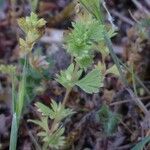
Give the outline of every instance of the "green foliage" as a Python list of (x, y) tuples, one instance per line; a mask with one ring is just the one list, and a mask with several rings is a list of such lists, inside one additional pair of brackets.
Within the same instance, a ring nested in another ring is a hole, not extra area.
[(91, 53), (91, 56), (88, 56), (78, 57), (75, 59), (78, 64), (79, 64), (81, 68), (86, 68), (84, 69), (88, 68), (93, 62), (92, 55)]
[(43, 33), (43, 29), (41, 29), (45, 26), (46, 22), (44, 19), (38, 19), (38, 16), (32, 12), (30, 16), (25, 18), (22, 18), (18, 19), (18, 22), (19, 26), (24, 32), (26, 36), (26, 38), (24, 39), (21, 38), (19, 39), (20, 47), (22, 53), (19, 54), (22, 56), (24, 56), (30, 52), (31, 52), (32, 48), (36, 41), (40, 38)]
[(18, 99), (16, 103), (16, 108), (15, 113), (16, 111), (17, 117), (21, 118), (20, 117), (22, 113), (22, 111), (24, 104), (25, 97), (26, 91), (26, 87), (25, 89), (26, 85), (26, 74), (24, 69), (23, 71), (22, 78), (19, 84), (18, 97)]
[(103, 86), (103, 77), (99, 69), (95, 69), (89, 73), (83, 78), (76, 83), (77, 87), (78, 86), (86, 92), (92, 94), (92, 93), (96, 93), (100, 90), (98, 89)]
[(96, 93), (100, 90), (98, 89), (103, 86), (103, 78), (104, 78), (99, 69), (95, 69), (89, 73), (83, 78), (80, 80), (78, 80), (81, 75), (82, 71), (83, 70), (79, 70), (77, 73), (76, 78), (72, 78), (74, 73), (74, 66), (75, 65), (71, 64), (66, 71), (61, 71), (61, 74), (59, 75), (57, 75), (57, 79), (56, 80), (66, 88), (71, 88), (76, 85), (78, 86), (86, 92), (92, 94), (92, 93)]
[(17, 116), (15, 112), (13, 115), (13, 116), (11, 128), (10, 141), (10, 143), (9, 150), (16, 150), (17, 138), (18, 129)]
[[(37, 92), (39, 93), (44, 91), (46, 89), (43, 87), (41, 89), (42, 84), (46, 83), (44, 82), (51, 79), (51, 76), (49, 74), (49, 70), (51, 67), (49, 64), (48, 68), (43, 68), (39, 66), (38, 67), (37, 65), (38, 69), (33, 66), (33, 64), (31, 67), (31, 63), (27, 61), (26, 74), (26, 80), (29, 82), (26, 82), (26, 100), (27, 98), (28, 102), (31, 102), (37, 93)], [(23, 65), (25, 61), (25, 60), (23, 57), (21, 60), (20, 58), (20, 64), (22, 68), (23, 66)], [(21, 76), (22, 75), (18, 75), (18, 79), (20, 80)], [(32, 58), (31, 58), (32, 60), (34, 59)], [(46, 85), (42, 85), (44, 86)]]
[[(63, 136), (64, 132), (64, 128), (62, 127), (55, 128), (57, 129), (52, 133), (50, 131), (48, 125), (48, 117), (41, 117), (41, 120), (27, 120), (41, 127), (43, 130), (38, 133), (37, 135), (42, 138), (42, 140), (45, 144), (46, 145), (50, 146), (52, 148), (58, 149), (60, 147), (64, 145), (65, 141), (65, 137)], [(43, 109), (44, 104), (42, 107)]]
[(82, 20), (78, 21), (74, 23), (72, 23), (74, 29), (72, 31), (67, 37), (66, 40), (67, 50), (71, 55), (75, 57), (75, 61), (76, 60), (78, 64), (79, 62), (80, 67), (84, 68), (88, 66), (93, 62), (92, 59), (93, 59), (92, 54), (93, 53), (92, 50), (94, 44), (101, 40), (102, 40), (102, 34), (103, 26), (99, 24), (99, 22), (94, 19), (91, 19), (86, 22), (85, 22)]
[(107, 105), (103, 105), (99, 111), (98, 113), (99, 115), (100, 121), (102, 124), (104, 129), (104, 133), (108, 136), (110, 136), (116, 131), (118, 123), (119, 123), (120, 119), (120, 115), (114, 113), (110, 111)]
[(79, 0), (82, 5), (96, 18), (100, 18), (100, 14), (101, 14), (100, 8), (101, 0), (91, 0), (93, 1), (89, 0)]
[(33, 120), (29, 119), (28, 121), (33, 123), (39, 126), (48, 133), (49, 129), (48, 124), (48, 117), (47, 116), (45, 117), (41, 117), (41, 120)]
[(43, 115), (48, 116), (52, 119), (57, 119), (55, 120), (59, 121), (74, 113), (71, 109), (64, 108), (64, 107), (61, 103), (57, 104), (53, 99), (51, 103), (51, 108), (50, 108), (46, 106), (41, 103), (37, 102), (39, 103), (36, 103), (36, 105), (38, 108), (38, 109)]
[(13, 117), (11, 129), (10, 141), (10, 145), (9, 149), (12, 150), (16, 150), (17, 140), (17, 135), (20, 121), (23, 109), (25, 105), (26, 92), (27, 74), (28, 67), (26, 54), (28, 54), (32, 49), (34, 44), (39, 37), (40, 39), (41, 33), (39, 32), (39, 28), (43, 27), (45, 25), (45, 21), (42, 19), (38, 19), (36, 14), (32, 13), (31, 12), (31, 16), (29, 17), (19, 19), (18, 22), (19, 25), (25, 33), (26, 36), (25, 39), (26, 40), (22, 39), (19, 40), (20, 44), (21, 51), (24, 57), (24, 59), (22, 69), (18, 79), (19, 79), (18, 86), (15, 83), (15, 75), (17, 76), (15, 67), (11, 65), (6, 66), (2, 65), (0, 66), (0, 70), (6, 73), (12, 74), (12, 97)]
[[(45, 137), (43, 140), (44, 142), (48, 144), (51, 148), (59, 149), (61, 147), (65, 144), (65, 137), (63, 136), (64, 132), (65, 129), (63, 127), (59, 127), (55, 132), (48, 137)], [(39, 133), (39, 137), (40, 136), (43, 134), (44, 137), (44, 134), (42, 133)]]
[[(73, 114), (74, 113), (71, 109), (65, 108), (64, 107), (61, 103), (57, 104), (54, 100), (52, 100), (50, 108), (41, 103), (40, 102), (36, 103), (37, 108), (38, 106), (38, 111), (42, 113), (42, 115), (41, 120), (27, 120), (41, 127), (43, 130), (38, 133), (38, 136), (42, 137), (43, 140), (45, 144), (44, 143), (44, 147), (50, 146), (52, 148), (58, 149), (60, 147), (64, 145), (65, 141), (65, 137), (63, 136), (64, 132), (64, 128), (63, 127), (59, 127), (60, 121), (67, 117), (68, 116)], [(48, 126), (48, 118), (53, 119), (54, 119), (56, 123), (54, 129), (50, 130)]]
[(43, 19), (38, 19), (38, 17), (35, 13), (31, 12), (31, 15), (29, 17), (23, 18), (18, 19), (18, 23), (20, 28), (27, 34), (28, 34), (28, 33), (33, 35), (34, 36), (35, 36), (34, 33), (38, 34), (36, 33), (39, 32), (38, 29), (43, 27), (46, 23), (47, 22)]
[[(75, 61), (79, 64), (81, 68), (86, 68), (90, 66), (92, 64), (93, 60), (93, 50), (96, 44), (96, 48), (97, 46), (98, 45), (102, 45), (104, 46), (97, 50), (103, 54), (106, 55), (106, 52), (103, 51), (107, 51), (108, 54), (108, 51), (105, 46), (104, 43), (103, 32), (105, 27), (103, 26), (105, 25), (101, 25), (100, 22), (95, 19), (94, 19), (88, 14), (86, 14), (85, 18), (82, 17), (78, 20), (76, 22), (72, 23), (73, 29), (66, 39), (66, 45), (68, 53), (72, 56), (75, 57)], [(116, 34), (112, 28), (108, 27), (107, 28), (108, 35), (110, 38), (112, 37)]]
[(111, 67), (107, 69), (105, 74), (109, 74), (109, 73), (113, 74), (117, 76), (119, 76), (119, 72), (116, 65), (115, 65), (111, 66)]
[(140, 150), (144, 149), (144, 146), (150, 142), (150, 136), (146, 137), (143, 139), (132, 148), (131, 150)]
[(0, 65), (0, 72), (11, 75), (11, 74), (15, 74), (16, 72), (16, 67), (12, 65)]
[(61, 70), (60, 75), (57, 75), (57, 77), (56, 81), (58, 82), (66, 88), (66, 89), (71, 88), (74, 86), (80, 76), (81, 76), (82, 70), (79, 70), (76, 75), (75, 78), (72, 78), (72, 77), (74, 73), (74, 68), (75, 70), (74, 65), (75, 64), (71, 64), (67, 69), (68, 70), (62, 71)]

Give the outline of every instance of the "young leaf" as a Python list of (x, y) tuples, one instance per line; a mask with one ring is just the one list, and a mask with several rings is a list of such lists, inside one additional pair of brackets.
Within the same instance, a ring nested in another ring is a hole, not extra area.
[(50, 109), (50, 108), (43, 104), (39, 102), (37, 102), (36, 105), (38, 107), (38, 111), (42, 113), (43, 116), (49, 116), (51, 112)]
[(26, 91), (26, 71), (24, 70), (23, 69), (22, 78), (19, 85), (18, 98), (16, 110), (17, 116), (20, 117), (21, 115), (24, 104), (25, 97)]
[(50, 135), (48, 139), (46, 138), (43, 140), (46, 142), (48, 142), (49, 146), (52, 148), (58, 149), (64, 145), (65, 143), (65, 137), (63, 136), (64, 132), (65, 129), (61, 127), (60, 127), (51, 135)]
[(50, 108), (50, 113), (49, 117), (52, 119), (57, 119), (55, 120), (59, 121), (65, 118), (69, 115), (73, 114), (74, 113), (71, 109), (67, 108), (63, 108), (65, 107), (60, 103), (58, 104), (53, 100), (52, 99), (51, 110)]
[(41, 120), (35, 120), (29, 119), (28, 122), (31, 122), (39, 126), (47, 132), (49, 131), (48, 122), (48, 117), (42, 117)]
[(76, 78), (72, 79), (74, 68), (74, 64), (72, 64), (66, 69), (68, 70), (62, 71), (61, 71), (60, 75), (57, 75), (57, 77), (56, 81), (58, 82), (66, 88), (72, 88), (73, 87), (80, 76), (82, 72), (81, 70), (78, 71), (77, 76)]
[(110, 73), (115, 75), (118, 76), (120, 75), (116, 65), (113, 65), (113, 66), (106, 70), (105, 74), (109, 74)]
[(81, 68), (85, 68), (89, 67), (92, 63), (93, 62), (93, 58), (90, 56), (87, 56), (83, 57), (79, 58), (81, 57), (79, 57), (75, 59), (78, 64), (79, 64)]
[(78, 86), (86, 92), (92, 94), (92, 93), (96, 93), (100, 90), (98, 89), (103, 86), (103, 77), (99, 69), (95, 69), (89, 73), (83, 78), (76, 83), (77, 87)]

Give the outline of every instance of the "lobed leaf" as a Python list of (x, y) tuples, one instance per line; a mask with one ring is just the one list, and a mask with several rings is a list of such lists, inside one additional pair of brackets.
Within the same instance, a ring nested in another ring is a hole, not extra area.
[(103, 77), (99, 69), (95, 69), (89, 73), (83, 78), (76, 83), (76, 85), (80, 87), (80, 88), (86, 92), (92, 94), (92, 93), (96, 93), (100, 90), (98, 89), (103, 86)]

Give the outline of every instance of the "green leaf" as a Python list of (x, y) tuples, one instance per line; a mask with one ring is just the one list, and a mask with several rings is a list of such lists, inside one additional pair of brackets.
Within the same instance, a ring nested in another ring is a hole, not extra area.
[(93, 61), (92, 57), (90, 56), (84, 56), (86, 57), (77, 58), (75, 59), (78, 64), (79, 64), (81, 68), (85, 68), (85, 69), (91, 65)]
[(146, 144), (150, 142), (150, 136), (146, 137), (134, 146), (131, 150), (142, 150)]
[(9, 145), (10, 143), (9, 150), (16, 150), (17, 143), (18, 131), (17, 118), (16, 113), (14, 113), (13, 116), (11, 128), (10, 141)]
[(86, 22), (81, 18), (80, 20), (74, 23), (72, 23), (74, 29), (72, 31), (67, 37), (66, 40), (67, 49), (68, 53), (69, 53), (77, 59), (75, 60), (79, 60), (78, 61), (86, 58), (90, 58), (90, 62), (91, 60), (91, 56), (93, 51), (93, 45), (98, 42), (102, 40), (103, 38), (102, 32), (104, 27), (95, 19), (91, 18), (88, 19), (91, 19), (86, 21)]
[(22, 78), (19, 84), (18, 98), (16, 110), (17, 116), (20, 117), (21, 115), (24, 104), (25, 97), (26, 91), (26, 64), (25, 64), (22, 74)]
[(81, 3), (89, 12), (90, 13), (95, 17), (98, 19), (99, 17), (100, 19), (100, 12), (101, 14), (100, 8), (101, 0), (80, 0)]
[[(37, 108), (38, 106), (38, 111), (42, 113), (43, 116), (46, 116), (51, 118), (52, 119), (57, 119), (55, 120), (60, 121), (68, 116), (73, 114), (75, 112), (71, 110), (72, 109), (66, 108), (60, 103), (57, 104), (56, 101), (52, 100), (51, 104), (51, 108), (50, 108), (39, 102), (36, 103)], [(38, 121), (36, 124), (39, 123)]]
[(65, 143), (65, 137), (63, 136), (64, 132), (65, 129), (63, 127), (59, 127), (54, 133), (47, 138), (44, 138), (44, 141), (47, 142), (48, 142), (49, 146), (52, 148), (58, 149), (64, 145)]
[(49, 131), (48, 122), (48, 117), (42, 117), (41, 120), (35, 120), (29, 119), (28, 122), (31, 122), (39, 126), (45, 130), (47, 133)]
[(37, 102), (36, 105), (38, 107), (38, 111), (42, 113), (43, 116), (49, 116), (51, 112), (50, 108), (43, 104), (39, 102)]
[(82, 72), (80, 69), (78, 72), (76, 78), (72, 79), (74, 68), (74, 64), (72, 64), (66, 69), (68, 70), (62, 71), (61, 70), (60, 75), (57, 75), (57, 77), (56, 81), (58, 82), (66, 88), (72, 88), (73, 87), (80, 76)]
[(105, 74), (109, 74), (110, 73), (115, 75), (118, 76), (120, 75), (116, 65), (113, 65), (113, 66), (108, 69), (107, 69)]
[(57, 119), (55, 120), (59, 121), (67, 117), (68, 116), (73, 114), (75, 112), (73, 111), (72, 110), (68, 108), (64, 108), (64, 107), (61, 103), (57, 104), (53, 99), (51, 105), (50, 113), (49, 117), (52, 119)]
[(98, 89), (103, 86), (103, 78), (104, 78), (101, 73), (99, 69), (95, 69), (89, 73), (83, 78), (76, 83), (77, 87), (78, 86), (86, 92), (92, 94), (92, 93), (96, 93), (100, 90)]

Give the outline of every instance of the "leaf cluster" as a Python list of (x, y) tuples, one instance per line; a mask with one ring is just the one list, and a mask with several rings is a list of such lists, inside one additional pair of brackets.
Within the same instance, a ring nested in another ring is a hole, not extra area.
[[(67, 70), (63, 71), (62, 70), (60, 75), (57, 75), (57, 77), (56, 81), (58, 82), (66, 88), (71, 88), (75, 86), (75, 85), (79, 87), (87, 93), (92, 94), (92, 93), (96, 93), (100, 90), (98, 89), (103, 86), (103, 81), (104, 77), (101, 72), (98, 68), (94, 69), (85, 76), (83, 78), (79, 79), (81, 75), (82, 71), (82, 69), (79, 70), (75, 76), (74, 70), (74, 66), (72, 63), (68, 68)], [(72, 77), (76, 76), (75, 77), (75, 78)]]
[[(83, 70), (79, 70), (76, 74), (77, 75), (72, 75), (74, 74), (75, 67), (74, 64), (71, 64), (65, 71), (61, 71), (59, 76), (58, 74), (57, 77), (56, 81), (58, 82), (66, 88), (66, 89), (71, 88), (74, 86), (75, 86), (75, 84), (78, 80), (81, 75), (82, 71)], [(72, 77), (74, 76), (74, 78)]]
[(93, 57), (92, 55), (93, 53), (92, 48), (93, 50), (93, 45), (99, 41), (103, 40), (102, 39), (102, 34), (103, 26), (99, 24), (100, 23), (96, 20), (94, 19), (90, 19), (86, 22), (85, 22), (82, 20), (80, 20), (76, 22), (72, 23), (73, 29), (71, 33), (67, 36), (66, 41), (66, 45), (68, 53), (72, 56), (75, 57), (76, 62), (81, 66), (79, 67), (85, 68), (89, 66), (93, 61)]
[[(65, 141), (65, 137), (63, 136), (64, 132), (64, 128), (59, 125), (61, 121), (62, 120), (68, 116), (73, 114), (75, 112), (70, 109), (64, 107), (61, 103), (57, 104), (53, 99), (50, 108), (41, 103), (40, 102), (36, 103), (37, 108), (38, 106), (38, 111), (42, 113), (42, 115), (41, 120), (29, 120), (29, 121), (34, 123), (40, 126), (42, 129), (43, 130), (38, 133), (38, 136), (42, 137), (44, 143), (52, 148), (58, 149), (60, 147), (64, 145)], [(48, 118), (53, 119), (57, 122), (56, 125), (53, 130), (50, 130), (48, 124)]]

